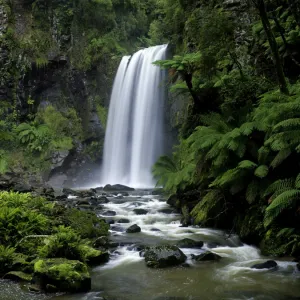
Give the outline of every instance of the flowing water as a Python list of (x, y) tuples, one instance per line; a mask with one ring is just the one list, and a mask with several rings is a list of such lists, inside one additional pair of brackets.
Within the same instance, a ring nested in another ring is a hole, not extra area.
[(102, 176), (101, 180), (102, 184), (123, 184), (135, 187), (153, 187), (154, 185), (151, 173), (151, 167), (159, 156), (163, 154), (163, 126), (164, 98), (165, 92), (163, 81), (165, 72), (158, 67), (151, 64), (157, 60), (161, 60), (165, 58), (167, 49), (167, 45), (163, 45), (141, 50), (131, 57), (127, 56), (122, 58), (115, 80), (111, 97), (107, 127), (105, 138)]
[[(120, 245), (115, 249), (111, 250), (111, 257), (109, 263), (92, 269), (92, 291), (86, 294), (55, 296), (35, 295), (24, 292), (21, 287), (6, 281), (0, 282), (0, 299), (7, 300), (33, 300), (44, 299), (65, 300), (92, 300), (101, 299), (99, 295), (104, 295), (107, 299), (122, 300), (216, 300), (220, 299), (233, 300), (243, 299), (256, 300), (277, 300), (300, 299), (300, 273), (296, 268), (296, 263), (283, 259), (276, 259), (279, 266), (277, 270), (256, 270), (249, 268), (254, 264), (270, 259), (262, 256), (257, 248), (248, 245), (242, 244), (236, 236), (230, 236), (223, 231), (196, 227), (180, 227), (180, 215), (174, 213), (166, 214), (159, 211), (170, 207), (158, 196), (150, 195), (150, 191), (137, 191), (126, 197), (115, 196), (109, 197), (110, 203), (104, 205), (106, 210), (112, 210), (116, 212), (116, 216), (106, 218), (115, 220), (115, 224), (111, 225), (111, 239)], [(188, 238), (204, 241), (204, 247), (200, 249), (181, 249), (188, 257), (187, 262), (191, 267), (176, 267), (164, 269), (151, 269), (146, 267), (144, 259), (133, 245), (144, 245), (175, 244), (179, 239)], [(199, 254), (207, 249), (220, 255), (222, 259), (216, 262), (195, 262), (191, 260), (191, 254)], [(137, 224), (142, 228), (142, 233), (128, 234), (124, 230), (132, 224)], [(136, 215), (133, 211), (137, 207), (148, 211), (147, 215)], [(130, 223), (122, 224), (116, 222), (123, 218), (129, 219)]]

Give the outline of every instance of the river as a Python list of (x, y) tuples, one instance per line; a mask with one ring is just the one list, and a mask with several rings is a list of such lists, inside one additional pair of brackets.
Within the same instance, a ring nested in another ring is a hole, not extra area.
[[(0, 281), (1, 300), (39, 300), (44, 299), (67, 300), (94, 300), (98, 299), (119, 300), (210, 300), (226, 299), (231, 300), (246, 299), (261, 300), (300, 299), (300, 274), (297, 270), (295, 263), (288, 259), (276, 259), (279, 267), (275, 270), (257, 270), (249, 268), (255, 264), (270, 259), (262, 256), (257, 248), (249, 245), (242, 244), (237, 236), (218, 230), (195, 227), (180, 227), (180, 215), (172, 212), (162, 197), (151, 195), (151, 191), (136, 191), (125, 197), (115, 196), (107, 198), (111, 201), (104, 205), (104, 211), (108, 210), (117, 212), (114, 217), (104, 217), (116, 222), (111, 227), (111, 240), (116, 242), (120, 245), (111, 251), (111, 257), (109, 263), (92, 269), (92, 291), (87, 294), (65, 295), (48, 295), (28, 293), (22, 286), (6, 281)], [(144, 245), (175, 244), (179, 239), (188, 238), (204, 242), (204, 246), (200, 249), (181, 249), (188, 257), (187, 262), (190, 266), (162, 269), (151, 269), (146, 267), (144, 259), (134, 245)], [(191, 258), (191, 254), (199, 254), (208, 249), (220, 255), (222, 259), (216, 262), (194, 262)], [(135, 223), (143, 230), (139, 233), (129, 234), (125, 232), (126, 228)], [(133, 210), (137, 208), (144, 209), (148, 212), (144, 215), (136, 215)], [(117, 221), (126, 218), (131, 223), (118, 223)]]

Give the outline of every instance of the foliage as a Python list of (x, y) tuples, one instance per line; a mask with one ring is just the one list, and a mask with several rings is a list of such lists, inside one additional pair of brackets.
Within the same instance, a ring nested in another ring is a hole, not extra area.
[(82, 258), (81, 252), (79, 248), (81, 242), (82, 242), (80, 238), (73, 229), (69, 227), (59, 226), (56, 233), (50, 236), (45, 242), (44, 246), (40, 247), (39, 252), (40, 257), (51, 258), (56, 258), (60, 257), (65, 258), (72, 260), (81, 260)]
[(4, 273), (11, 268), (15, 257), (15, 248), (11, 247), (7, 247), (3, 245), (0, 245), (0, 273), (2, 274)]

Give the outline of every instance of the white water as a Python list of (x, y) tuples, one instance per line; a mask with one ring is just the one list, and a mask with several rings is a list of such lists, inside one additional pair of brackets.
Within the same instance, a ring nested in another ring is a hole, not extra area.
[(151, 173), (151, 167), (159, 156), (163, 154), (163, 120), (164, 94), (163, 81), (165, 72), (158, 67), (151, 64), (155, 61), (165, 59), (167, 49), (167, 45), (163, 45), (141, 50), (131, 57), (127, 56), (122, 58), (115, 80), (111, 97), (107, 127), (105, 139), (103, 164), (101, 180), (101, 184), (123, 184), (135, 187), (153, 187), (154, 183)]

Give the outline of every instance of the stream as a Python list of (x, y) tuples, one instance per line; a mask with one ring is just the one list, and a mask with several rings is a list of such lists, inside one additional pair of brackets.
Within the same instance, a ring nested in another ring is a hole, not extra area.
[[(67, 300), (91, 300), (102, 299), (102, 295), (109, 300), (193, 300), (241, 299), (266, 300), (300, 299), (300, 273), (296, 268), (296, 263), (284, 258), (276, 259), (279, 267), (275, 270), (258, 270), (249, 268), (254, 264), (263, 262), (272, 258), (263, 257), (257, 248), (249, 245), (242, 244), (237, 236), (231, 235), (223, 231), (196, 227), (180, 227), (180, 215), (173, 212), (160, 195), (151, 195), (151, 191), (140, 191), (131, 192), (129, 196), (119, 196), (107, 197), (111, 201), (104, 205), (104, 211), (114, 211), (117, 215), (103, 218), (116, 221), (111, 227), (111, 240), (120, 244), (117, 248), (111, 250), (111, 257), (109, 262), (92, 270), (92, 291), (87, 294), (65, 295), (53, 295), (33, 294), (26, 292), (22, 286), (4, 280), (0, 281), (0, 300), (31, 300), (44, 299)], [(205, 242), (201, 249), (180, 249), (186, 254), (188, 266), (182, 266), (164, 269), (153, 269), (147, 268), (144, 261), (135, 245), (147, 245), (174, 244), (183, 237)], [(191, 260), (191, 254), (199, 254), (207, 250), (209, 250), (221, 256), (222, 260), (215, 262), (195, 262)], [(143, 230), (139, 233), (129, 234), (124, 231), (133, 224), (137, 224)], [(133, 210), (138, 208), (146, 210), (147, 214), (137, 216)], [(117, 223), (121, 219), (128, 219), (130, 223)]]

